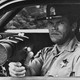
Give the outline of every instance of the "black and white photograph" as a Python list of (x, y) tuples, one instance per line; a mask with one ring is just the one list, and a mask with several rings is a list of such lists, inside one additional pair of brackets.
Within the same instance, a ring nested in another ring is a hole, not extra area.
[(78, 0), (0, 0), (0, 80), (80, 80), (80, 1)]

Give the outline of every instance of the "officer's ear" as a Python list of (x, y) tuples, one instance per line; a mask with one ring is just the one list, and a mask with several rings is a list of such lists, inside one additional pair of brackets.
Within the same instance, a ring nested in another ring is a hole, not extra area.
[(77, 27), (77, 22), (74, 22), (72, 25), (72, 32), (76, 32), (75, 31)]

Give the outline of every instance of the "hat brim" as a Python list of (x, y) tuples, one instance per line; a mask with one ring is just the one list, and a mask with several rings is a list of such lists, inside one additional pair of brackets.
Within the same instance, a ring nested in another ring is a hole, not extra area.
[(55, 15), (57, 16), (53, 15), (52, 16), (48, 16), (36, 19), (39, 20), (50, 20), (58, 18), (62, 18), (62, 16), (60, 14), (59, 16)]

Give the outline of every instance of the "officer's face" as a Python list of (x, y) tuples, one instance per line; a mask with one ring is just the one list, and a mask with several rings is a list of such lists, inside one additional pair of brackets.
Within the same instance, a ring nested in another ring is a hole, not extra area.
[(47, 26), (49, 30), (49, 34), (51, 39), (54, 43), (59, 43), (59, 44), (64, 42), (64, 41), (68, 39), (71, 31), (71, 26), (70, 28), (69, 22), (67, 18), (59, 18), (52, 20), (48, 20), (48, 22)]

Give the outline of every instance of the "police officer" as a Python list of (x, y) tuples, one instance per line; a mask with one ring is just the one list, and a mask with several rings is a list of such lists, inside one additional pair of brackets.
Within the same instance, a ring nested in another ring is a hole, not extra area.
[[(78, 15), (77, 10), (78, 12), (77, 8), (73, 8), (73, 6), (69, 5), (63, 5), (55, 7), (55, 4), (54, 7), (50, 7), (53, 5), (49, 6), (48, 10), (49, 10), (47, 17), (41, 18), (41, 20), (42, 20), (46, 19), (47, 21), (47, 27), (49, 31), (49, 33), (51, 40), (56, 44), (50, 47), (46, 47), (39, 51), (34, 57), (34, 59), (30, 60), (29, 63), (26, 63), (26, 60), (24, 64), (25, 66), (25, 67), (19, 62), (10, 62), (9, 65), (9, 72), (11, 76), (16, 77), (33, 76), (37, 76), (39, 75), (44, 76), (61, 77), (78, 76), (80, 76), (80, 44), (75, 35), (75, 32), (78, 32), (79, 27), (76, 25), (78, 25), (77, 23)], [(56, 13), (59, 12), (59, 14)], [(55, 9), (57, 8), (58, 10)]]

